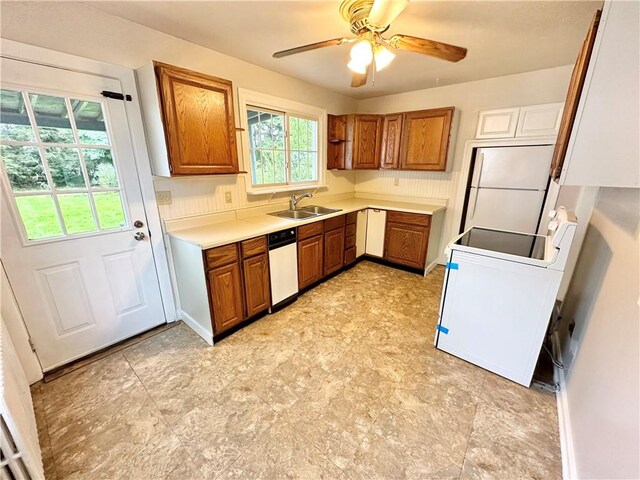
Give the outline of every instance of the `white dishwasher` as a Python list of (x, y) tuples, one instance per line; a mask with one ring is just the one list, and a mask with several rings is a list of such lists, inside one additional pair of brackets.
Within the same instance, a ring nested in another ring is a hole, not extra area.
[(272, 312), (290, 303), (296, 299), (298, 292), (297, 238), (296, 229), (292, 228), (268, 234), (269, 266), (271, 290), (271, 307), (268, 311)]

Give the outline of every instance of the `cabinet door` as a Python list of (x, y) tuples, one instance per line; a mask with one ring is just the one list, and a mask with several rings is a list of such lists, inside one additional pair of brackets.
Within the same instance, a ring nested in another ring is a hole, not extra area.
[(219, 334), (239, 323), (244, 320), (243, 294), (242, 287), (240, 266), (237, 262), (222, 267), (218, 267), (209, 271), (209, 288), (214, 321), (214, 333)]
[(424, 268), (425, 264), (428, 243), (429, 231), (429, 226), (408, 224), (389, 222), (386, 226), (386, 233), (384, 253), (384, 259), (391, 262), (416, 268)]
[(238, 165), (232, 89), (232, 83), (226, 80), (156, 62), (154, 63), (159, 84), (164, 127), (172, 175), (217, 174), (238, 173)]
[(298, 280), (300, 289), (304, 288), (322, 279), (323, 275), (323, 235), (318, 235), (298, 241)]
[(404, 113), (402, 129), (402, 141), (400, 157), (400, 169), (410, 170), (445, 171), (446, 169), (450, 134), (454, 107), (443, 108)]
[(592, 52), (600, 19), (601, 12), (599, 9), (594, 15), (591, 25), (586, 38), (583, 43), (573, 70), (565, 102), (561, 121), (550, 170), (551, 177), (557, 180), (560, 176), (577, 110)]
[(245, 298), (246, 309), (248, 318), (262, 312), (270, 307), (270, 296), (269, 273), (268, 258), (267, 254), (261, 254), (254, 257), (243, 260), (243, 271)]
[(384, 250), (385, 228), (387, 211), (375, 209), (369, 209), (367, 215), (366, 240), (365, 254), (378, 257), (383, 257)]
[(344, 263), (345, 228), (344, 226), (325, 233), (324, 240), (324, 276), (328, 275), (340, 269)]
[(399, 166), (400, 144), (401, 145), (402, 114), (396, 114), (392, 115), (385, 115), (383, 123), (381, 149), (381, 153), (380, 168), (397, 169)]
[(354, 122), (353, 155), (353, 168), (358, 169), (377, 169), (379, 166), (379, 158), (380, 144), (382, 121), (382, 117), (378, 115), (356, 115)]

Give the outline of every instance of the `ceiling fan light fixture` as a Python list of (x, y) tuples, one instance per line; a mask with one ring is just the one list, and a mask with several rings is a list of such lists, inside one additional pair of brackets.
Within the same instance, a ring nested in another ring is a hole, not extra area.
[(347, 65), (349, 69), (356, 73), (361, 74), (365, 74), (367, 70), (368, 64), (364, 64), (356, 62), (355, 60), (351, 60)]
[(375, 60), (376, 71), (380, 71), (387, 67), (395, 58), (395, 54), (385, 47), (381, 45), (376, 45), (374, 56)]
[(367, 40), (361, 40), (356, 43), (352, 48), (350, 52), (351, 62), (364, 67), (368, 66), (373, 60), (373, 53), (372, 44)]

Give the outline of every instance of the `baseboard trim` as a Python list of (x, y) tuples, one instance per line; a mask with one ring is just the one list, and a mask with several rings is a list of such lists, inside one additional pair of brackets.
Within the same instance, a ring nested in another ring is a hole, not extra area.
[(191, 328), (209, 344), (209, 345), (213, 345), (213, 338), (212, 334), (203, 327), (192, 317), (188, 314), (182, 310), (179, 310), (178, 313), (179, 318)]
[[(578, 478), (577, 474), (572, 434), (566, 387), (565, 370), (554, 366), (554, 376), (559, 388), (558, 392), (556, 393), (560, 442), (561, 450), (562, 468), (564, 480), (573, 480)], [(562, 357), (558, 333), (554, 332), (552, 336), (552, 343), (555, 357), (562, 363)]]

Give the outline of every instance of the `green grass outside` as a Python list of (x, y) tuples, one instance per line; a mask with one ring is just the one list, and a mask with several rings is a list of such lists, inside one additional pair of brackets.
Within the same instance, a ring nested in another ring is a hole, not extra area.
[[(26, 196), (16, 198), (19, 212), (26, 229), (28, 238), (32, 240), (62, 235), (62, 231), (58, 219), (53, 201), (50, 196)], [(97, 227), (93, 218), (88, 199), (85, 194), (69, 194), (65, 195), (58, 195), (58, 199), (68, 233), (73, 234), (96, 231)], [(96, 209), (102, 229), (119, 228), (125, 221), (120, 200), (119, 193), (115, 192), (94, 193)]]

